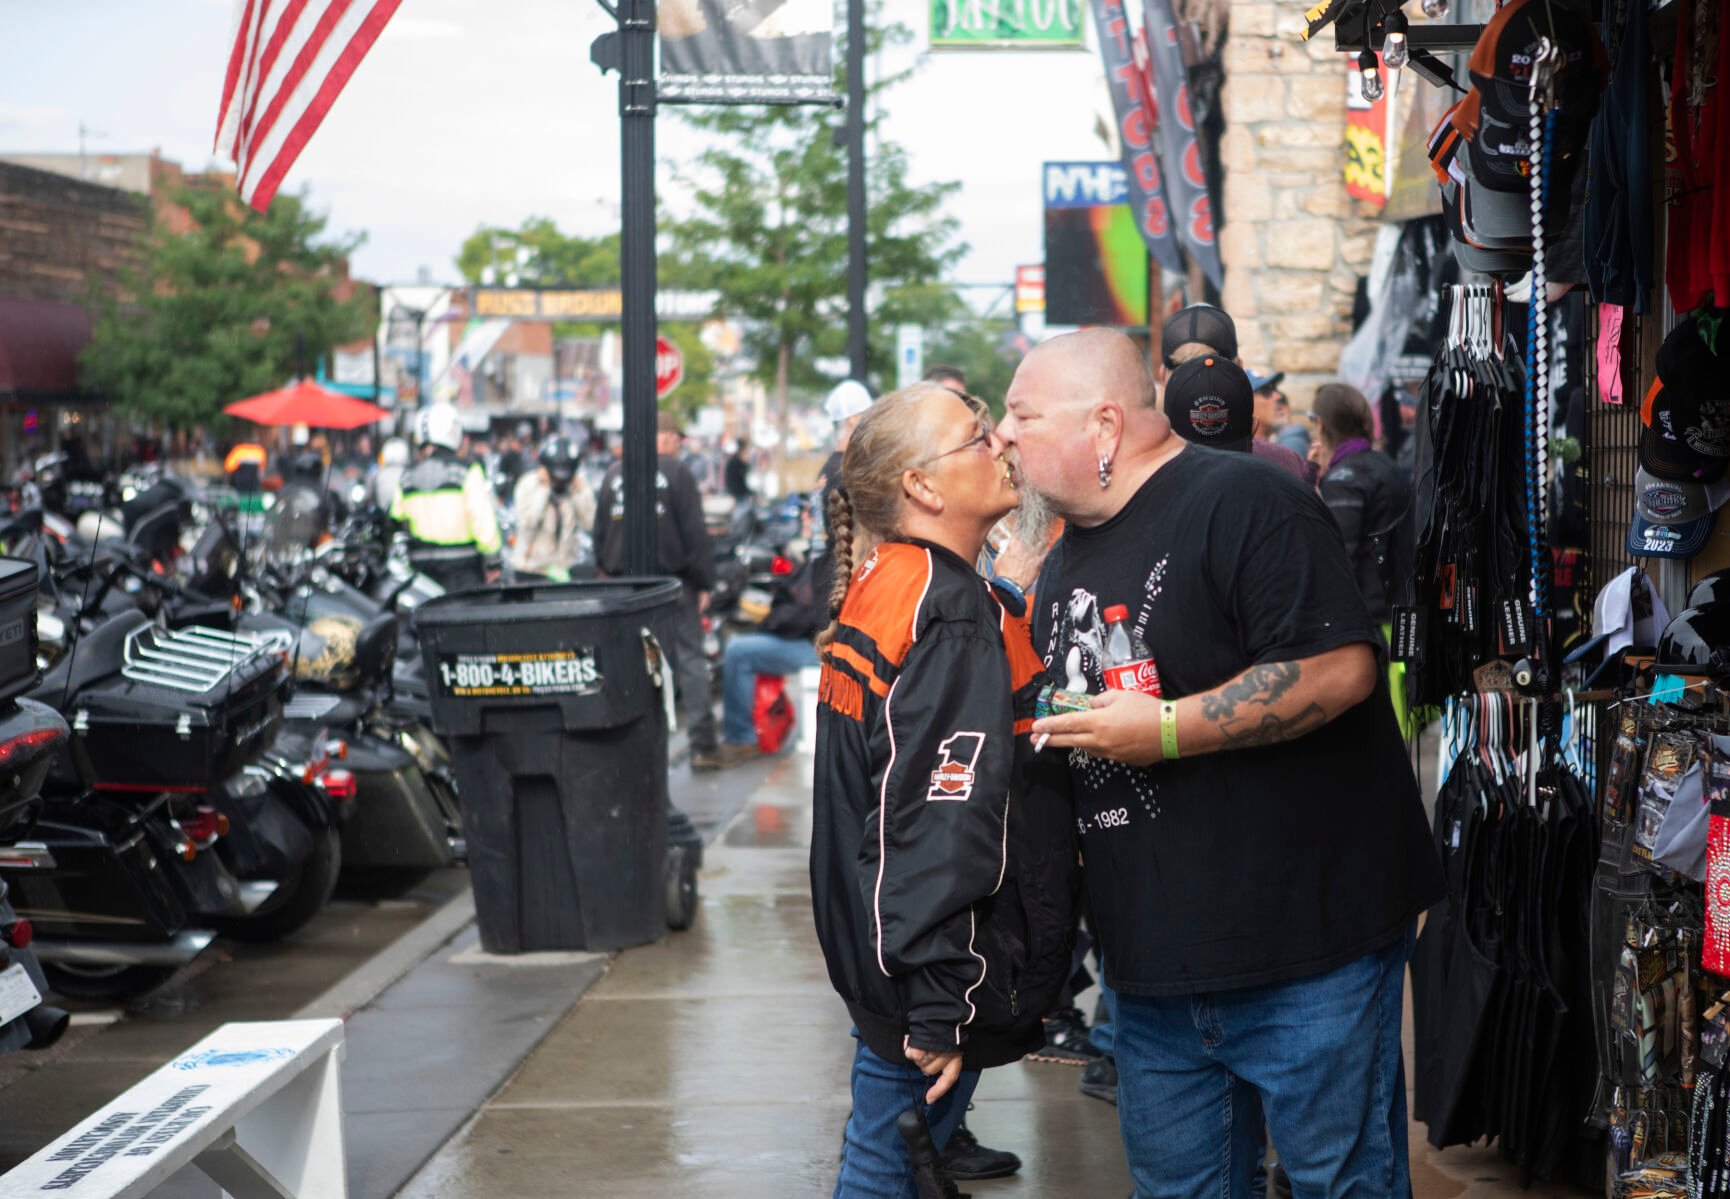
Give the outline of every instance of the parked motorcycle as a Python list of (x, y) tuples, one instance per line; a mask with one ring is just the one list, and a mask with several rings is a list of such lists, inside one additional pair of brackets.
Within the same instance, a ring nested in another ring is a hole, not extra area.
[[(33, 564), (0, 558), (0, 844), (30, 826), (41, 804), (37, 796), (53, 755), (69, 735), (65, 722), (44, 706), (17, 698), (19, 692), (35, 681), (37, 673), (33, 625), (37, 571)], [(0, 877), (0, 1053), (51, 1047), (70, 1024), (68, 1014), (41, 1001), (49, 985), (33, 950), (34, 927), (13, 908), (8, 886)], [(7, 851), (0, 847), (0, 861)]]

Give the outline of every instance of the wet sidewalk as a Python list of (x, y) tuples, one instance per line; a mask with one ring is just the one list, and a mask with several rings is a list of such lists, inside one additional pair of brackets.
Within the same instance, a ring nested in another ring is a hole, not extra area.
[[(626, 1199), (679, 1195), (721, 1199), (799, 1199), (830, 1194), (846, 1111), (851, 1042), (845, 1011), (829, 987), (813, 931), (806, 865), (810, 820), (810, 759), (794, 754), (730, 770), (719, 788), (706, 776), (675, 775), (675, 798), (717, 816), (723, 807), (737, 811), (709, 849), (702, 880), (702, 912), (692, 931), (622, 954), (509, 1081), (399, 1193), (412, 1199), (470, 1199), (475, 1196), (591, 1196)], [(1026, 1164), (1015, 1178), (964, 1185), (975, 1197), (1120, 1197), (1130, 1193), (1114, 1107), (1078, 1093), (1078, 1068), (1023, 1062), (985, 1074), (968, 1124), (984, 1143), (1017, 1152)], [(1489, 1150), (1431, 1151), (1413, 1128), (1413, 1181), (1417, 1199), (1582, 1195), (1568, 1188), (1519, 1190), (1516, 1175)]]

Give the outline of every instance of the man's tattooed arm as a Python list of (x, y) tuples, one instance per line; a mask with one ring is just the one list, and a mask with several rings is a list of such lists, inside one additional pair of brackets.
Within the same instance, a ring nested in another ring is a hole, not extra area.
[(1256, 665), (1237, 679), (1201, 696), (1203, 717), (1211, 721), (1220, 722), (1230, 721), (1236, 716), (1239, 705), (1260, 704), (1264, 706), (1274, 704), (1298, 682), (1301, 676), (1301, 666), (1295, 662)]

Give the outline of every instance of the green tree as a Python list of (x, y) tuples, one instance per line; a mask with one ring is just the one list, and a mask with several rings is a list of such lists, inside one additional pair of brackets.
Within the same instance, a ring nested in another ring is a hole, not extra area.
[(970, 392), (987, 402), (996, 414), (1001, 416), (1005, 394), (1023, 354), (1015, 347), (1016, 324), (1012, 319), (968, 316), (928, 335), (924, 355), (927, 366), (942, 364), (958, 367), (965, 372)]
[[(530, 217), (517, 230), (482, 225), (464, 241), (455, 262), (464, 279), (471, 284), (544, 288), (602, 288), (620, 285), (620, 236), (615, 233), (593, 238), (564, 234), (549, 217)], [(700, 328), (691, 322), (661, 322), (658, 332), (680, 348), (684, 361), (684, 378), (676, 390), (662, 401), (661, 406), (688, 414), (714, 398), (716, 365), (712, 352), (700, 341)], [(610, 326), (589, 322), (556, 322), (554, 328), (555, 337), (595, 337)], [(661, 271), (660, 286), (677, 286), (677, 278)]]
[(279, 195), (264, 214), (255, 212), (221, 189), (187, 188), (171, 198), (191, 220), (183, 232), (173, 206), (161, 206), (137, 264), (122, 276), (122, 296), (96, 298), (97, 322), (82, 359), (84, 379), (102, 390), (128, 415), (178, 426), (208, 424), (220, 418), (223, 405), (282, 385), (291, 375), (310, 372), (336, 346), (366, 336), (372, 312), (363, 295), (340, 301), (333, 291), (348, 257), (364, 240), (361, 235), (325, 240), (326, 218), (310, 210), (304, 196)]
[[(743, 320), (746, 347), (784, 419), (790, 390), (828, 385), (813, 360), (843, 354), (846, 346), (847, 215), (845, 150), (836, 137), (845, 120), (838, 110), (812, 107), (680, 108), (681, 118), (710, 136), (710, 145), (682, 177), (691, 191), (693, 210), (686, 218), (662, 223), (668, 242), (661, 260), (692, 286), (717, 290), (724, 311)], [(869, 375), (878, 388), (893, 377), (895, 324), (937, 325), (955, 316), (960, 302), (940, 280), (967, 249), (956, 237), (959, 222), (943, 213), (944, 200), (959, 186), (951, 182), (917, 186), (910, 182), (904, 149), (881, 135), (881, 109), (867, 113), (868, 253), (871, 313), (868, 354)], [(903, 26), (876, 27), (868, 51), (912, 36)], [(873, 85), (874, 96), (900, 80), (896, 76)], [(844, 94), (844, 74), (837, 70), (837, 89)]]

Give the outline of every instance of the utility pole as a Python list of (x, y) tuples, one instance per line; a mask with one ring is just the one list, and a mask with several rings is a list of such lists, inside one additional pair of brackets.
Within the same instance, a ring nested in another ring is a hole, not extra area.
[(847, 89), (845, 130), (848, 154), (848, 187), (847, 191), (849, 263), (847, 285), (848, 309), (848, 354), (851, 377), (863, 383), (867, 378), (867, 330), (866, 289), (868, 273), (867, 250), (867, 215), (865, 167), (865, 41), (864, 0), (847, 0), (847, 40), (846, 63)]
[(636, 577), (658, 574), (656, 496), (656, 417), (655, 371), (657, 266), (654, 161), (656, 96), (653, 67), (655, 0), (619, 0), (616, 8), (607, 0), (598, 1), (618, 22), (618, 32), (603, 35), (591, 46), (591, 60), (604, 71), (618, 68), (621, 127), (621, 327), (623, 380), (624, 448), (622, 466), (627, 571)]

